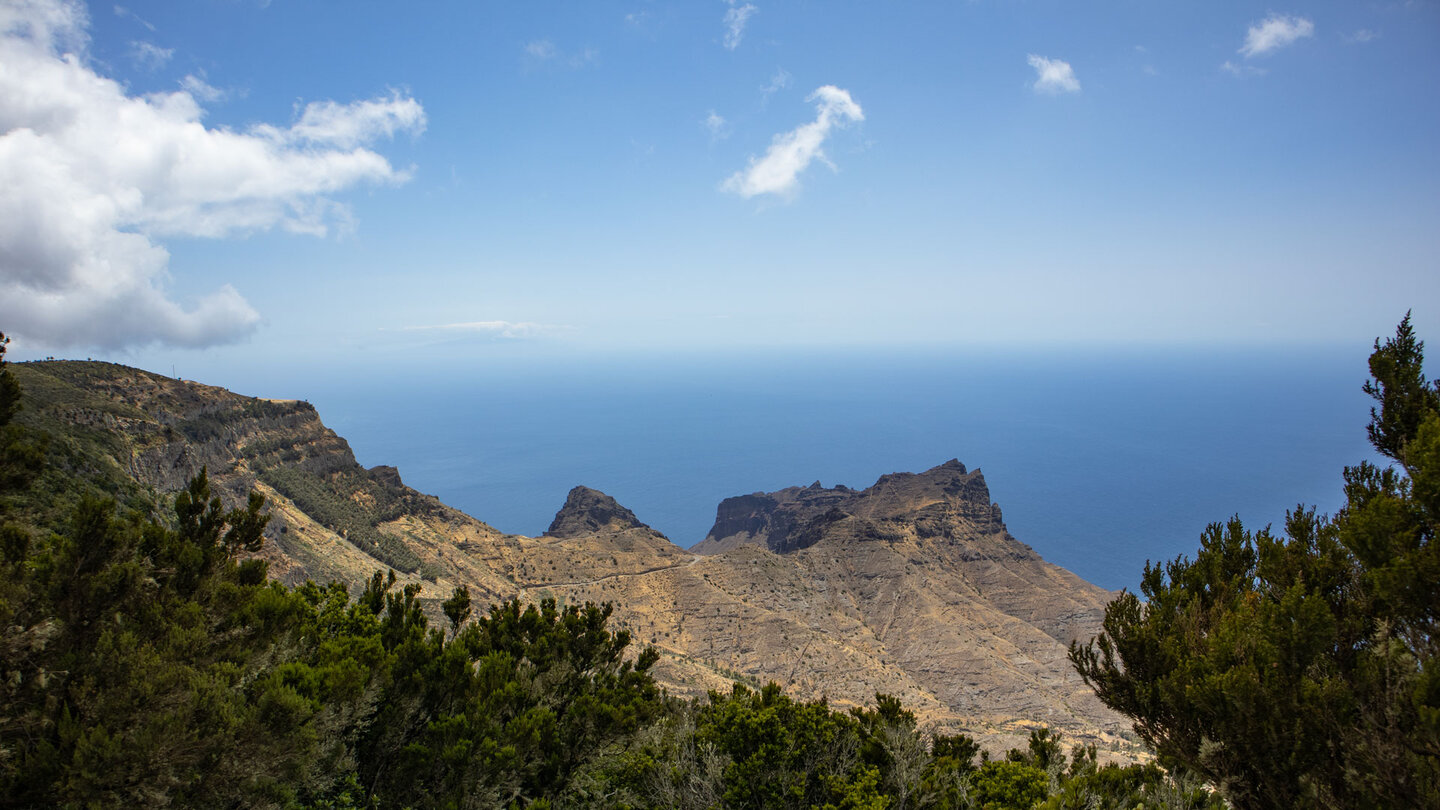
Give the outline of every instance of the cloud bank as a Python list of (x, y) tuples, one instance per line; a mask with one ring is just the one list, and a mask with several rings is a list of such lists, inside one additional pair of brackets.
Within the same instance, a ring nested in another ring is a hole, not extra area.
[(758, 159), (751, 157), (747, 168), (726, 179), (720, 189), (748, 198), (763, 194), (791, 194), (798, 186), (798, 175), (817, 159), (830, 165), (822, 150), (823, 143), (833, 129), (864, 119), (863, 111), (846, 90), (828, 84), (819, 88), (805, 100), (816, 102), (817, 115), (816, 120), (775, 136), (765, 155)]
[(1311, 20), (1301, 17), (1277, 15), (1272, 15), (1261, 22), (1251, 26), (1248, 30), (1245, 43), (1237, 52), (1247, 58), (1264, 55), (1293, 43), (1300, 39), (1313, 36), (1314, 26)]
[(40, 345), (58, 348), (88, 346), (118, 348), (156, 343), (197, 347), (233, 341), (252, 331), (260, 316), (228, 283), (186, 308), (166, 294), (169, 254), (158, 240), (169, 236), (219, 238), (275, 228), (321, 236), (348, 220), (348, 210), (328, 196), (361, 184), (397, 184), (409, 176), (363, 145), (402, 132), (423, 132), (426, 117), (419, 103), (399, 93), (351, 104), (324, 101), (308, 104), (289, 127), (260, 125), (243, 132), (203, 125), (203, 80), (188, 83), (189, 90), (139, 96), (93, 69), (85, 58), (88, 22), (84, 6), (74, 0), (8, 0), (0, 5), (0, 313), (0, 328)]
[(1081, 91), (1081, 86), (1070, 64), (1064, 61), (1030, 54), (1027, 59), (1030, 66), (1035, 69), (1037, 76), (1033, 89), (1037, 92), (1055, 94), (1065, 92), (1072, 93)]

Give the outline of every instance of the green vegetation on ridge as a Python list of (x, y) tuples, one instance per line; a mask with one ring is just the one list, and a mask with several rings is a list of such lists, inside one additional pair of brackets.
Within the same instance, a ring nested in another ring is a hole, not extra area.
[(401, 505), (388, 489), (378, 486), (364, 474), (352, 471), (342, 471), (321, 475), (292, 467), (274, 466), (262, 471), (258, 477), (297, 504), (300, 509), (326, 527), (341, 534), (355, 546), (381, 562), (407, 573), (413, 573), (421, 567), (421, 560), (399, 540), (378, 530), (378, 525), (402, 516)]
[[(88, 361), (57, 361), (13, 367), (12, 376), (23, 379), (31, 406), (19, 420), (38, 435), (49, 436), (46, 465), (23, 498), (26, 511), (38, 522), (53, 526), (63, 522), (82, 494), (116, 499), (123, 508), (154, 512), (157, 504), (128, 467), (135, 459), (164, 446), (202, 447), (211, 442), (222, 448), (211, 454), (212, 472), (222, 462), (228, 469), (243, 459), (249, 470), (325, 526), (380, 562), (407, 573), (419, 571), (422, 563), (403, 543), (379, 530), (378, 526), (401, 515), (403, 507), (392, 488), (381, 486), (359, 467), (334, 469), (309, 463), (292, 436), (284, 432), (272, 438), (236, 437), (237, 424), (275, 428), (315, 422), (315, 410), (309, 403), (228, 396), (222, 400), (205, 400), (173, 380), (113, 364)], [(161, 409), (157, 417), (137, 407), (141, 397), (127, 387), (143, 387)], [(115, 390), (115, 397), (98, 395), (95, 390)]]

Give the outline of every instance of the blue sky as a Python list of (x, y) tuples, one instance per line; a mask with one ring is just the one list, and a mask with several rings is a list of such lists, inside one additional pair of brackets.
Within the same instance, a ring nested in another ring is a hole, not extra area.
[(1440, 9), (1435, 2), (1188, 3), (1118, 2), (624, 2), (408, 3), (209, 0), (107, 3), (13, 0), (0, 13), (0, 290), (0, 328), (13, 336), (12, 357), (97, 356), (222, 383), (234, 368), (390, 361), (839, 348), (1367, 344), (1412, 307), (1421, 336), (1440, 336)]

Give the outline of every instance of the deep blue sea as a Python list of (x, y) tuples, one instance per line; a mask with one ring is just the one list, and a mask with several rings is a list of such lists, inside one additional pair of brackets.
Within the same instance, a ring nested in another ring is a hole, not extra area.
[(605, 491), (683, 547), (703, 539), (723, 497), (819, 482), (863, 488), (885, 473), (923, 470), (953, 458), (982, 471), (1012, 533), (1051, 560), (1106, 588), (1136, 587), (1145, 562), (1193, 552), (1205, 525), (1238, 514), (1250, 527), (1282, 526), (1286, 510), (1304, 502), (1330, 512), (1341, 504), (1341, 467), (1373, 456), (1364, 437), (1370, 400), (1361, 392), (1367, 351), (1248, 351), (1217, 352), (1011, 353), (920, 352), (800, 354), (474, 364), (457, 370), (384, 369), (366, 377), (315, 381), (305, 389), (326, 423), (349, 440), (362, 465), (394, 464), (406, 482), (509, 533), (543, 533), (571, 486), (582, 484)]

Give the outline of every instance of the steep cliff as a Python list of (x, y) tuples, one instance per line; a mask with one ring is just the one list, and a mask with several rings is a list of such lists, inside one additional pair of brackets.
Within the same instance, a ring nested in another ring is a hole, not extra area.
[(580, 486), (572, 490), (546, 534), (538, 538), (507, 535), (406, 486), (394, 467), (360, 468), (344, 439), (325, 427), (308, 402), (263, 400), (111, 364), (50, 361), (13, 366), (32, 403), (24, 418), (54, 434), (52, 460), (71, 476), (134, 505), (156, 503), (204, 467), (227, 499), (236, 504), (254, 487), (269, 499), (272, 517), (265, 551), (272, 575), (292, 584), (307, 579), (347, 581), (354, 592), (376, 567), (390, 567), (432, 607), (463, 583), (480, 604), (511, 598), (616, 602), (614, 623), (663, 652), (657, 675), (675, 693), (697, 695), (739, 679), (777, 682), (800, 697), (826, 696), (840, 706), (869, 704), (877, 691), (895, 694), (929, 724), (973, 732), (994, 747), (1017, 744), (1032, 724), (1044, 723), (1112, 751), (1126, 750), (1124, 724), (1101, 706), (1064, 661), (1067, 642), (1095, 634), (1109, 594), (1048, 563), (1008, 534), (982, 476), (953, 460), (921, 474), (888, 474), (864, 491), (814, 485), (726, 499), (709, 537), (692, 551), (680, 549), (606, 494)]

